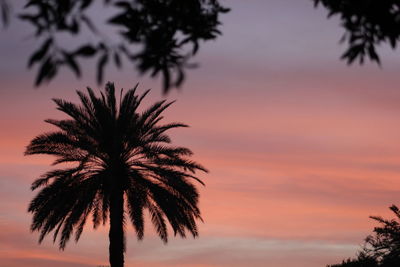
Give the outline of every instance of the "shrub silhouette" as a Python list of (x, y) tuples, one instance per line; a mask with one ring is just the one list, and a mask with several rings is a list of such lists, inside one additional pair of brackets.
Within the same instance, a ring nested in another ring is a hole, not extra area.
[(365, 240), (365, 244), (362, 250), (358, 254), (357, 259), (349, 259), (339, 264), (327, 266), (330, 267), (388, 267), (400, 266), (400, 211), (397, 206), (393, 205), (390, 208), (395, 215), (395, 219), (388, 220), (378, 216), (369, 217), (380, 223), (380, 226), (375, 227), (372, 235), (369, 235)]

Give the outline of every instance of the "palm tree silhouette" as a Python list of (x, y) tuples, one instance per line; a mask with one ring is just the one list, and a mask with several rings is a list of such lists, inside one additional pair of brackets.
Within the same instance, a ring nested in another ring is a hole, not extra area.
[(57, 109), (69, 115), (70, 119), (62, 120), (44, 120), (60, 129), (58, 131), (41, 134), (32, 140), (26, 149), (25, 154), (50, 154), (56, 157), (54, 164), (67, 163), (68, 167), (49, 171), (32, 183), (32, 190), (42, 187), (31, 202), (28, 209), (33, 215), (31, 230), (40, 232), (39, 244), (46, 235), (54, 231), (53, 243), (60, 232), (59, 248), (64, 249), (71, 235), (75, 235), (75, 241), (79, 240), (86, 221), (91, 214), (94, 229), (110, 220), (109, 235), (109, 260), (112, 267), (124, 267), (125, 237), (125, 217), (129, 217), (136, 231), (139, 241), (144, 236), (144, 209), (148, 210), (152, 222), (160, 238), (166, 243), (168, 238), (166, 221), (171, 225), (175, 235), (185, 236), (187, 231), (195, 238), (198, 234), (196, 220), (202, 220), (198, 206), (199, 193), (191, 181), (195, 180), (203, 184), (195, 175), (195, 171), (199, 170), (207, 172), (205, 168), (188, 158), (192, 153), (189, 149), (170, 145), (171, 140), (165, 132), (169, 129), (188, 126), (180, 123), (160, 124), (162, 112), (172, 104), (164, 101), (157, 102), (141, 113), (137, 109), (149, 90), (140, 96), (135, 93), (137, 86), (126, 93), (117, 104), (114, 85), (107, 82), (105, 92), (98, 98), (89, 87), (86, 94), (77, 90), (82, 105), (79, 105), (59, 99), (53, 99), (57, 105)]

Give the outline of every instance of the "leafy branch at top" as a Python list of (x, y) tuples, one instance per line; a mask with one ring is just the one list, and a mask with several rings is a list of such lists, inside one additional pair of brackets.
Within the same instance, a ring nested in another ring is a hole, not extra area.
[(400, 37), (400, 2), (396, 0), (371, 0), (367, 1), (363, 0), (313, 0), (316, 6), (321, 5), (328, 9), (328, 17), (336, 15), (340, 16), (342, 26), (345, 30), (342, 40), (348, 42), (348, 47), (342, 56), (342, 59), (346, 60), (349, 65), (358, 59), (360, 64), (364, 63), (365, 58), (369, 58), (372, 61), (380, 65), (380, 58), (375, 49), (383, 43), (389, 43), (394, 50)]
[[(61, 67), (68, 67), (79, 78), (82, 73), (79, 61), (86, 58), (97, 58), (97, 83), (103, 82), (105, 67), (112, 61), (117, 68), (121, 68), (124, 59), (137, 68), (140, 73), (149, 73), (151, 77), (162, 75), (164, 92), (168, 92), (172, 87), (179, 87), (185, 79), (185, 70), (193, 66), (189, 61), (198, 51), (200, 42), (214, 39), (221, 33), (218, 29), (220, 15), (230, 10), (220, 5), (218, 0), (133, 0), (127, 1), (103, 0), (103, 8), (119, 12), (108, 19), (106, 23), (116, 27), (119, 40), (112, 43), (103, 36), (86, 12), (96, 2), (92, 0), (31, 0), (26, 3), (24, 12), (18, 17), (34, 26), (34, 36), (42, 41), (41, 46), (33, 53), (28, 62), (28, 68), (38, 65), (38, 70), (35, 85), (38, 86), (53, 79)], [(84, 28), (97, 37), (97, 41), (93, 43), (84, 43), (73, 49), (64, 47), (57, 41), (60, 34), (68, 34), (73, 37), (77, 37)]]

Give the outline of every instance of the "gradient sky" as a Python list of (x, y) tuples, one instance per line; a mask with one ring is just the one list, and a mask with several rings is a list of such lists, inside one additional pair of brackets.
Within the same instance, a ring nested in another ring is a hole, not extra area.
[[(343, 33), (337, 19), (326, 20), (326, 10), (314, 10), (310, 0), (257, 0), (247, 1), (231, 0), (223, 3), (233, 8), (232, 12), (223, 17), (223, 36), (215, 41), (204, 44), (196, 61), (200, 63), (200, 68), (190, 71), (183, 88), (168, 95), (168, 99), (178, 100), (167, 112), (165, 121), (183, 121), (192, 127), (172, 132), (174, 143), (190, 147), (195, 153), (194, 158), (211, 170), (210, 174), (202, 175), (207, 187), (201, 187), (200, 203), (205, 223), (200, 225), (200, 238), (172, 239), (166, 246), (156, 237), (150, 225), (146, 228), (145, 240), (137, 243), (133, 231), (128, 226), (126, 266), (228, 266), (321, 267), (354, 255), (375, 224), (367, 216), (372, 215), (390, 216), (388, 205), (399, 204), (400, 188), (400, 92), (399, 88), (400, 56), (384, 47), (380, 49), (383, 63), (382, 69), (372, 64), (348, 67), (339, 58), (345, 47), (337, 43)], [(26, 59), (38, 44), (28, 38), (29, 26), (14, 20), (8, 30), (1, 32), (0, 47), (0, 148), (0, 267), (40, 266), (77, 267), (107, 265), (108, 257), (107, 228), (92, 230), (89, 223), (77, 245), (72, 241), (62, 253), (48, 238), (41, 246), (37, 244), (38, 234), (29, 232), (31, 215), (26, 212), (28, 203), (35, 193), (29, 190), (31, 182), (49, 168), (49, 158), (38, 156), (23, 157), (24, 148), (34, 136), (51, 128), (42, 121), (47, 118), (63, 118), (51, 101), (54, 96), (76, 101), (75, 90), (89, 86), (97, 90), (91, 65), (84, 71), (84, 79), (78, 81), (66, 70), (48, 85), (37, 89), (33, 88), (34, 73), (26, 69)], [(126, 67), (122, 72), (108, 70), (106, 79), (116, 82), (116, 87), (130, 88), (140, 81), (141, 89), (154, 88), (146, 104), (163, 98), (159, 82), (138, 76)]]

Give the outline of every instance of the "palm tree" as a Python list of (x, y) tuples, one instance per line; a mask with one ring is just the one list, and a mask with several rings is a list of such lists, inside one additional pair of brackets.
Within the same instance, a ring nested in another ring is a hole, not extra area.
[(199, 193), (192, 183), (193, 179), (203, 184), (195, 175), (195, 171), (199, 170), (207, 172), (205, 168), (188, 158), (192, 153), (188, 148), (169, 145), (171, 141), (165, 132), (169, 129), (188, 126), (180, 123), (160, 124), (162, 112), (172, 104), (164, 101), (157, 102), (144, 111), (139, 113), (138, 108), (143, 99), (149, 91), (140, 96), (135, 93), (137, 86), (121, 96), (118, 105), (115, 96), (115, 89), (113, 83), (107, 83), (105, 93), (98, 98), (91, 89), (87, 88), (87, 94), (77, 91), (82, 105), (78, 105), (59, 99), (53, 99), (59, 110), (69, 115), (70, 119), (60, 120), (49, 119), (45, 121), (59, 128), (58, 131), (41, 134), (32, 140), (26, 149), (25, 154), (50, 154), (56, 157), (54, 164), (66, 163), (65, 168), (52, 170), (44, 174), (32, 184), (32, 190), (42, 188), (31, 202), (28, 209), (33, 215), (31, 230), (40, 232), (39, 243), (53, 230), (53, 243), (60, 233), (59, 248), (64, 249), (71, 235), (75, 235), (75, 241), (79, 240), (87, 218), (91, 215), (94, 228), (109, 221), (109, 260), (112, 267), (124, 267), (125, 237), (124, 224), (126, 216), (132, 221), (138, 240), (142, 239), (144, 234), (144, 210), (147, 209), (153, 224), (160, 238), (166, 243), (168, 238), (166, 221), (171, 225), (175, 235), (185, 236), (187, 231), (195, 238), (198, 234), (196, 220), (202, 220), (198, 206)]

